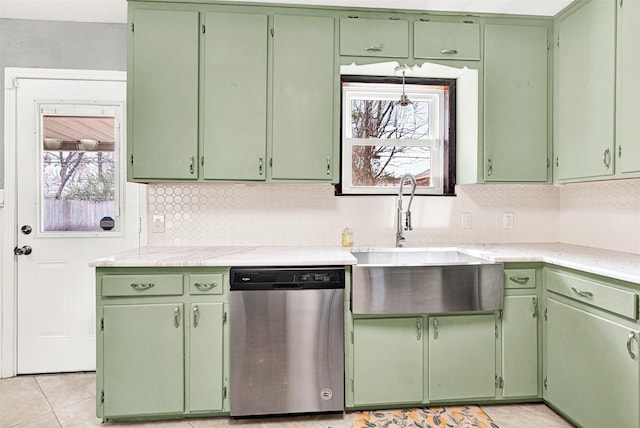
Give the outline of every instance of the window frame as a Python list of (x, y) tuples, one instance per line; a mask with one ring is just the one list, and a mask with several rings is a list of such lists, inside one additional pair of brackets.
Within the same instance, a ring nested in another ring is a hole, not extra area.
[[(412, 85), (433, 86), (445, 87), (446, 95), (442, 101), (444, 105), (442, 110), (444, 114), (436, 119), (440, 132), (440, 136), (434, 139), (410, 140), (412, 139), (384, 140), (391, 142), (404, 142), (408, 144), (387, 144), (391, 146), (413, 146), (432, 147), (439, 158), (438, 165), (431, 165), (431, 171), (440, 170), (437, 176), (432, 173), (432, 179), (441, 180), (436, 193), (433, 186), (425, 187), (420, 185), (416, 190), (416, 195), (435, 196), (455, 196), (455, 126), (456, 96), (456, 79), (444, 78), (405, 77), (405, 90), (411, 100)], [(356, 75), (342, 74), (340, 84), (340, 181), (335, 186), (335, 195), (340, 196), (396, 195), (400, 186), (381, 186), (377, 188), (373, 186), (351, 186), (351, 168), (345, 168), (352, 163), (352, 147), (358, 142), (370, 145), (380, 145), (381, 139), (362, 139), (346, 138), (347, 132), (344, 126), (351, 126), (345, 115), (348, 114), (346, 107), (350, 97), (345, 97), (344, 83), (394, 84), (398, 86), (394, 93), (401, 94), (402, 77)], [(374, 89), (370, 93), (384, 93), (388, 91)], [(420, 101), (424, 101), (423, 97), (413, 97)], [(352, 91), (361, 94), (364, 90)]]

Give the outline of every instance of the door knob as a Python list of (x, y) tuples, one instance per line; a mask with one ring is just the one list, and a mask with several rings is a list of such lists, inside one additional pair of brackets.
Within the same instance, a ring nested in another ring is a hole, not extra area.
[(26, 245), (21, 248), (17, 247), (14, 248), (14, 254), (17, 255), (28, 255), (32, 253), (32, 247)]
[(29, 225), (23, 225), (21, 228), (21, 232), (26, 235), (28, 235), (32, 233), (32, 227)]

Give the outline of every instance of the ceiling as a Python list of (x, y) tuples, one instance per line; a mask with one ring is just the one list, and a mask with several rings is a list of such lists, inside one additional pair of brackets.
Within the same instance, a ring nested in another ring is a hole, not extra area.
[[(556, 15), (574, 0), (227, 0), (231, 2), (278, 3), (358, 7), (367, 7), (378, 8), (459, 12), (551, 16)], [(0, 18), (70, 21), (120, 23), (126, 23), (127, 4), (126, 0), (0, 0)]]

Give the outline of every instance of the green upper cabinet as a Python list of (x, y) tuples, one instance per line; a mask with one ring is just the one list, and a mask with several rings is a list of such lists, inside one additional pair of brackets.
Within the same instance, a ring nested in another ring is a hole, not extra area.
[(383, 404), (418, 403), (423, 401), (423, 318), (409, 318), (361, 319), (354, 320), (354, 338), (353, 342), (354, 364), (353, 384), (354, 392), (354, 405), (361, 406)]
[(586, 2), (577, 10), (561, 19), (558, 28), (558, 77), (557, 94), (558, 98), (557, 129), (557, 178), (561, 181), (571, 181), (583, 179), (604, 178), (614, 174), (615, 71), (616, 63), (616, 0), (599, 0)]
[(507, 25), (486, 23), (485, 28), (484, 111), (484, 182), (546, 182), (548, 178), (548, 60), (548, 28), (545, 24), (536, 26), (530, 25)]
[(199, 13), (194, 11), (132, 9), (130, 13), (130, 26), (128, 80), (128, 151), (129, 179), (143, 181), (147, 179), (178, 180), (195, 180), (198, 176), (197, 164), (198, 148), (198, 103), (199, 43)]
[(414, 22), (414, 58), (439, 59), (472, 60), (480, 60), (480, 25), (472, 20), (466, 19), (462, 22), (443, 22), (421, 21)]
[(203, 122), (203, 178), (217, 180), (266, 180), (267, 96), (267, 64), (268, 16), (237, 13), (210, 13), (204, 14), (202, 90), (203, 94), (202, 116)]
[(334, 152), (338, 126), (336, 121), (337, 103), (337, 71), (334, 39), (335, 27), (334, 18), (327, 17), (276, 15), (274, 19), (273, 36), (273, 74), (271, 172), (271, 180), (282, 180), (333, 181), (337, 176), (339, 162)]
[(640, 97), (640, 79), (638, 79), (638, 71), (640, 67), (640, 16), (640, 1), (619, 1), (618, 6), (618, 74), (617, 97), (617, 132), (616, 137), (619, 171), (624, 175), (631, 173), (640, 174), (640, 120), (638, 120), (638, 101)]
[(354, 17), (340, 19), (340, 56), (365, 56), (395, 58), (407, 58), (409, 54), (409, 24), (407, 20), (389, 19), (374, 19)]
[(439, 316), (429, 318), (428, 339), (428, 393), (429, 401), (488, 398), (494, 398), (496, 394), (495, 384), (496, 344), (496, 316), (491, 314)]

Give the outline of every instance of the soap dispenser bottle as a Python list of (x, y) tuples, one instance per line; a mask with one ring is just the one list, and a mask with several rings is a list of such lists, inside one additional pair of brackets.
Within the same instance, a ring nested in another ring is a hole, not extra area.
[(353, 245), (353, 233), (352, 229), (347, 226), (342, 232), (342, 246), (345, 247), (352, 247)]

